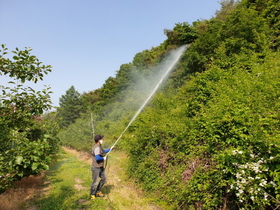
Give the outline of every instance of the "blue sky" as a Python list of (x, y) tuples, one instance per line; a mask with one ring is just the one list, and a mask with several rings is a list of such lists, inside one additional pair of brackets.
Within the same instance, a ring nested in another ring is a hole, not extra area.
[[(28, 47), (32, 48), (32, 54), (36, 55), (42, 63), (53, 67), (52, 72), (45, 76), (43, 81), (31, 86), (38, 90), (44, 89), (44, 85), (48, 85), (54, 93), (51, 96), (54, 105), (58, 106), (60, 97), (73, 85), (79, 93), (87, 92), (100, 88), (108, 77), (115, 77), (116, 72), (122, 64), (131, 62), (136, 53), (160, 45), (166, 38), (163, 32), (164, 29), (173, 29), (176, 23), (186, 22), (191, 23), (199, 19), (210, 19), (220, 7), (219, 0), (0, 0), (0, 44), (5, 44), (10, 52), (17, 47), (21, 49)], [(0, 75), (0, 84), (6, 85), (9, 78)]]

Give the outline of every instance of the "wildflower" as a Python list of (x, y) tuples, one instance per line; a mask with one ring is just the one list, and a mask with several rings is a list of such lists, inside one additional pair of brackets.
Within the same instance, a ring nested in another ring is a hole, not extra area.
[(237, 173), (236, 176), (239, 180), (241, 177), (242, 179), (241, 174)]
[(258, 162), (258, 164), (265, 163), (266, 163), (266, 159), (265, 161), (264, 158), (261, 158)]
[(256, 173), (261, 173), (261, 172), (258, 167), (254, 167), (252, 168), (255, 172)]
[(272, 184), (275, 188), (276, 186), (275, 182), (271, 181), (270, 180), (270, 184)]
[(244, 168), (244, 165), (239, 165), (238, 167), (240, 168)]
[(264, 199), (267, 200), (268, 194), (266, 193), (264, 193)]
[(267, 184), (267, 181), (263, 179), (262, 179), (260, 184), (259, 185), (263, 187)]
[(249, 197), (252, 198), (250, 199), (254, 201), (254, 196)]

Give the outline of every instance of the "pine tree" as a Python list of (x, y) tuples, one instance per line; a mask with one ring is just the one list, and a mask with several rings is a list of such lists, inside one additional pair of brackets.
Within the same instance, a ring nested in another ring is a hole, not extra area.
[(66, 94), (61, 96), (59, 100), (59, 104), (60, 106), (58, 109), (58, 118), (60, 118), (60, 127), (67, 127), (71, 124), (74, 123), (77, 118), (79, 118), (81, 113), (83, 109), (83, 107), (82, 103), (80, 99), (80, 94), (79, 92), (75, 90), (74, 86), (71, 86), (66, 92)]

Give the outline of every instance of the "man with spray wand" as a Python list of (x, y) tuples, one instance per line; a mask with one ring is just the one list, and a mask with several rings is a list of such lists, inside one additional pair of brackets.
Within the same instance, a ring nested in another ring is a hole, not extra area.
[[(169, 74), (174, 67), (178, 63), (181, 56), (185, 51), (187, 49), (187, 45), (179, 47), (177, 50), (176, 49), (173, 53), (171, 59), (172, 57), (172, 62), (169, 62), (169, 63), (166, 67), (165, 73), (163, 75), (149, 96), (145, 101), (143, 104), (133, 117), (125, 129), (121, 134), (114, 144), (110, 149), (104, 150), (102, 149), (101, 145), (103, 142), (102, 138), (104, 137), (96, 134), (95, 139), (94, 137), (96, 143), (93, 148), (92, 151), (93, 156), (92, 167), (92, 178), (93, 180), (90, 191), (91, 199), (93, 199), (96, 197), (104, 197), (104, 195), (100, 191), (106, 180), (106, 178), (104, 166), (104, 162), (106, 158), (110, 152), (121, 138), (122, 136), (133, 122), (149, 101), (156, 92), (159, 87), (163, 81), (165, 77)], [(102, 178), (101, 179), (98, 185), (98, 177)]]
[[(92, 149), (92, 168), (91, 166), (92, 174), (92, 182), (90, 190), (90, 199), (94, 199), (97, 197), (104, 197), (104, 196), (101, 191), (102, 188), (106, 181), (105, 167), (104, 166), (106, 159), (106, 153), (110, 152), (114, 147), (113, 146), (109, 149), (104, 150), (102, 147), (103, 141), (103, 137), (105, 136), (99, 135), (94, 136), (95, 144)], [(99, 176), (100, 177), (100, 181), (98, 183), (98, 181)]]

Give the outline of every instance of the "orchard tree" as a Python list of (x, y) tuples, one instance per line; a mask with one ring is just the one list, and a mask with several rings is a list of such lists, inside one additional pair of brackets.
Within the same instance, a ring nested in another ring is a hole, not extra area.
[(10, 182), (16, 179), (38, 173), (43, 169), (47, 169), (53, 154), (56, 153), (58, 140), (55, 136), (57, 131), (55, 124), (43, 120), (40, 115), (46, 110), (51, 109), (50, 90), (50, 86), (41, 91), (36, 91), (30, 87), (25, 86), (25, 81), (30, 81), (35, 83), (39, 80), (43, 80), (43, 76), (51, 71), (51, 65), (43, 65), (36, 56), (30, 54), (31, 50), (29, 47), (24, 50), (15, 49), (11, 58), (7, 58), (8, 50), (3, 43), (0, 50), (0, 76), (6, 76), (10, 77), (9, 86), (0, 85), (0, 149), (0, 192), (6, 189)]
[(71, 86), (66, 92), (66, 94), (61, 96), (59, 100), (59, 104), (60, 106), (58, 109), (58, 118), (60, 118), (60, 127), (68, 127), (70, 124), (74, 123), (76, 119), (80, 117), (80, 115), (83, 110), (83, 104), (80, 99), (80, 95), (81, 96), (79, 92), (75, 90), (74, 86)]

